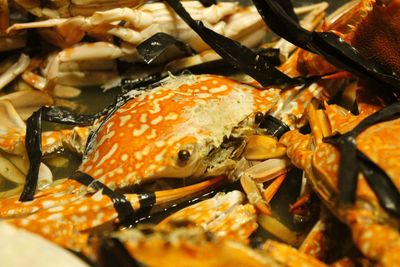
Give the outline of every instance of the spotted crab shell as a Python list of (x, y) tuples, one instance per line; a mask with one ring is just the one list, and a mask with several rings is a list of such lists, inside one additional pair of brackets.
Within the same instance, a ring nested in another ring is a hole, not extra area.
[[(153, 179), (161, 177), (198, 177), (204, 174), (207, 167), (204, 160), (212, 148), (219, 148), (225, 136), (229, 137), (235, 128), (257, 111), (265, 113), (279, 100), (279, 93), (278, 89), (259, 90), (249, 85), (224, 77), (209, 75), (186, 75), (177, 77), (170, 77), (162, 81), (160, 86), (144, 93), (138, 97), (122, 106), (101, 128), (97, 136), (95, 149), (92, 150), (80, 168), (84, 172), (102, 181), (113, 188), (139, 183), (144, 180)], [(192, 157), (186, 162), (181, 162), (176, 155), (183, 149), (189, 151)], [(254, 116), (251, 124), (254, 128)]]
[[(357, 148), (367, 156), (387, 173), (394, 183), (399, 191), (400, 189), (400, 170), (398, 166), (398, 159), (400, 156), (400, 137), (398, 133), (400, 130), (400, 119), (388, 121), (376, 124), (364, 130), (356, 139)], [(312, 158), (312, 165), (315, 172), (318, 176), (320, 182), (316, 183), (314, 182), (324, 198), (330, 199), (331, 205), (333, 204), (332, 197), (338, 194), (338, 169), (340, 157), (340, 152), (333, 145), (326, 143), (322, 143), (317, 145)], [(376, 196), (369, 186), (361, 173), (358, 182), (356, 194), (358, 200), (357, 205), (367, 205), (369, 209), (373, 208), (384, 217), (385, 212), (381, 209)], [(353, 126), (357, 125), (358, 120), (352, 122)], [(345, 126), (347, 129), (350, 125)]]

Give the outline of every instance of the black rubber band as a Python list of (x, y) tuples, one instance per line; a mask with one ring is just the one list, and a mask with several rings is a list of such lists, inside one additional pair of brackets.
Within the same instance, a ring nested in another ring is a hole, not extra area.
[(37, 187), (39, 171), (40, 166), (42, 158), (41, 141), (41, 114), (40, 110), (33, 113), (31, 117), (28, 118), (27, 123), (27, 128), (25, 138), (25, 145), (29, 162), (29, 168), (23, 190), (20, 196), (19, 201), (32, 201)]
[(387, 212), (393, 216), (400, 217), (400, 196), (399, 192), (397, 188), (393, 182), (384, 170), (380, 168), (377, 164), (372, 161), (364, 154), (361, 151), (357, 150), (360, 163), (360, 169), (364, 176), (367, 182), (377, 196), (381, 206), (384, 207)]
[(44, 106), (30, 116), (27, 121), (27, 126), (25, 138), (25, 145), (30, 163), (28, 172), (24, 186), (24, 188), (20, 196), (20, 201), (29, 201), (33, 200), (36, 191), (38, 180), (39, 170), (42, 158), (41, 140), (42, 126), (42, 121), (56, 122), (56, 123), (85, 126), (93, 123), (96, 117), (95, 115), (88, 115), (76, 114), (64, 108), (56, 107), (48, 107)]
[(126, 227), (130, 227), (135, 224), (136, 215), (134, 210), (130, 203), (127, 199), (122, 193), (116, 192), (112, 190), (108, 187), (99, 181), (95, 179), (89, 175), (79, 171), (77, 171), (72, 175), (70, 179), (72, 179), (88, 187), (91, 187), (98, 191), (102, 189), (102, 193), (107, 196), (112, 200), (114, 208), (118, 214), (119, 224)]
[(359, 163), (357, 159), (357, 149), (355, 145), (355, 140), (356, 136), (351, 133), (347, 133), (346, 135), (336, 135), (325, 139), (325, 141), (332, 144), (336, 146), (340, 152), (341, 155), (339, 163), (338, 177), (339, 177), (338, 183), (339, 191), (339, 199), (340, 203), (345, 204), (353, 204), (355, 201), (356, 190), (357, 188), (358, 174), (360, 170)]
[(161, 56), (166, 55), (171, 52), (169, 48), (174, 47), (178, 49), (180, 53), (180, 57), (191, 56), (194, 54), (190, 46), (186, 43), (181, 41), (173, 36), (163, 32), (159, 32), (150, 37), (138, 45), (136, 48), (140, 57), (148, 64), (149, 64), (156, 60)]
[(156, 202), (156, 198), (155, 193), (151, 192), (149, 193), (140, 193), (138, 194), (139, 198), (140, 208), (137, 212), (136, 215), (137, 220), (140, 220), (149, 216), (152, 209)]
[(259, 127), (265, 129), (267, 134), (276, 138), (279, 139), (282, 135), (290, 130), (289, 126), (282, 121), (270, 115), (265, 115)]
[(371, 126), (381, 122), (397, 119), (400, 117), (400, 104), (398, 102), (386, 107), (362, 120), (354, 129), (342, 135), (338, 134), (324, 139), (324, 141), (336, 146), (340, 152), (341, 155), (338, 174), (339, 178), (339, 201), (344, 204), (354, 203), (355, 198), (358, 174), (361, 170), (369, 185), (376, 195), (382, 207), (390, 214), (400, 218), (400, 192), (385, 171), (381, 168), (358, 149), (356, 145), (356, 137), (366, 129)]
[(337, 35), (331, 32), (310, 32), (302, 27), (293, 15), (293, 9), (288, 0), (251, 0), (257, 9), (264, 21), (272, 31), (293, 44), (301, 48), (320, 55), (326, 60), (333, 65), (365, 79), (370, 82), (383, 88), (398, 93), (400, 92), (400, 77), (386, 66), (362, 57), (358, 50), (347, 43)]
[(300, 84), (304, 84), (304, 78), (292, 78), (275, 68), (273, 64), (267, 61), (266, 58), (260, 56), (248, 48), (235, 41), (215, 32), (207, 27), (200, 21), (195, 21), (185, 9), (179, 0), (166, 0), (166, 2), (182, 19), (184, 21), (215, 51), (226, 61), (247, 74), (264, 86), (276, 85), (283, 86)]

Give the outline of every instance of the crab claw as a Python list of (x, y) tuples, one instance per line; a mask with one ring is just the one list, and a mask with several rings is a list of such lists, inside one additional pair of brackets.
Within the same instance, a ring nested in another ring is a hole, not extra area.
[(384, 85), (394, 91), (399, 92), (400, 86), (400, 77), (395, 73), (381, 64), (371, 61), (361, 56), (358, 50), (347, 43), (342, 38), (331, 32), (311, 32), (301, 27), (288, 10), (288, 5), (283, 3), (290, 1), (282, 1), (252, 0), (257, 8), (263, 19), (270, 28), (274, 32), (295, 45), (309, 51), (317, 54), (323, 57), (330, 63), (340, 68), (376, 84)]

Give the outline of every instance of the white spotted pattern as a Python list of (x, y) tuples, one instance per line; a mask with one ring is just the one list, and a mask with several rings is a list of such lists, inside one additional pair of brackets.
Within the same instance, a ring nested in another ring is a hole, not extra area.
[(138, 137), (136, 136), (140, 136), (151, 127), (147, 124), (142, 124), (139, 129), (134, 129), (133, 132), (133, 136)]
[(113, 145), (106, 155), (103, 156), (98, 163), (98, 166), (102, 165), (105, 162), (112, 157), (112, 155), (116, 152), (118, 147), (118, 143), (114, 143)]
[(156, 125), (162, 121), (163, 117), (160, 115), (158, 116), (154, 119), (151, 121), (151, 125)]
[(119, 127), (123, 127), (131, 118), (133, 116), (129, 114), (127, 115), (121, 116), (120, 119)]

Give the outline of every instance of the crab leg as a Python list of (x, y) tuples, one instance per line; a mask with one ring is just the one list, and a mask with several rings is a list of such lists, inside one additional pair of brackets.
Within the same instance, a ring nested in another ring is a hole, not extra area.
[[(109, 197), (99, 191), (86, 197), (76, 198), (74, 202), (69, 198), (70, 204), (63, 206), (53, 206), (53, 208), (39, 211), (27, 217), (7, 220), (8, 222), (17, 226), (39, 234), (63, 246), (79, 251), (86, 246), (88, 235), (87, 230), (94, 228), (105, 223), (114, 221), (117, 217), (117, 213), (114, 207), (114, 204)], [(197, 184), (175, 189), (154, 192), (154, 201), (150, 207), (172, 202), (181, 201), (188, 196), (192, 196), (210, 189), (218, 185), (224, 179), (223, 175)], [(143, 196), (139, 194), (127, 194), (126, 197), (134, 209), (140, 214), (139, 210), (149, 208), (141, 205)], [(47, 201), (57, 201), (54, 196), (52, 199), (48, 198)], [(55, 237), (54, 233), (59, 233)], [(137, 221), (142, 218), (136, 218)]]
[(21, 54), (21, 55), (16, 63), (11, 66), (8, 70), (0, 75), (0, 90), (2, 89), (9, 83), (13, 80), (20, 74), (25, 71), (25, 69), (29, 66), (30, 60), (29, 56), (25, 55), (26, 54)]
[[(285, 159), (270, 159), (257, 164), (244, 171), (240, 180), (243, 188), (247, 195), (248, 200), (252, 204), (262, 213), (259, 217), (259, 222), (262, 227), (272, 234), (285, 241), (291, 244), (294, 244), (298, 242), (297, 236), (289, 229), (287, 227), (271, 216), (272, 212), (268, 204), (278, 190), (286, 176), (287, 171), (290, 167), (290, 163)], [(277, 140), (271, 140), (271, 137), (265, 136), (261, 136), (252, 141), (257, 140), (257, 143), (261, 144), (258, 139), (265, 139), (273, 143), (263, 142), (271, 147), (276, 147)], [(249, 149), (245, 155), (251, 156), (256, 155), (259, 159), (263, 153), (254, 153), (254, 145), (250, 141), (248, 145)], [(264, 190), (262, 182), (274, 179), (270, 185)], [(261, 151), (265, 150), (264, 159), (271, 155), (268, 151), (260, 146), (259, 147)], [(273, 151), (272, 155), (275, 156)]]
[(266, 189), (263, 194), (265, 200), (269, 203), (275, 195), (286, 177), (286, 174), (284, 174), (279, 176), (275, 179), (273, 181)]
[(48, 94), (35, 90), (25, 90), (22, 91), (11, 93), (0, 97), (0, 101), (5, 100), (11, 103), (22, 120), (25, 120), (32, 115), (34, 111), (38, 110), (41, 106), (52, 105), (54, 101)]
[(4, 36), (0, 36), (0, 51), (3, 52), (14, 50), (25, 47), (26, 43), (26, 35), (24, 34), (20, 34), (10, 37)]
[[(1, 152), (0, 153), (0, 175), (4, 178), (8, 180), (17, 184), (23, 184), (25, 181), (25, 177), (28, 171), (28, 167), (27, 162), (24, 157), (17, 156), (13, 155), (7, 155)], [(52, 174), (48, 167), (42, 163), (41, 163), (39, 168), (39, 172), (38, 187), (41, 188), (47, 187), (48, 185), (52, 183)]]
[(312, 256), (312, 257), (323, 261), (327, 253), (327, 238), (326, 234), (328, 226), (326, 225), (328, 224), (327, 220), (327, 216), (322, 216), (313, 227), (304, 240), (299, 248), (299, 251), (305, 254)]
[(281, 183), (290, 165), (288, 161), (284, 159), (272, 159), (267, 161), (260, 163), (250, 168), (243, 173), (241, 177), (241, 184), (245, 192), (247, 193), (250, 203), (254, 204), (257, 208), (265, 214), (271, 215), (271, 211), (267, 204), (269, 202), (268, 199), (264, 199), (261, 193), (259, 188), (259, 184), (279, 176), (270, 186), (267, 190), (267, 195), (274, 195), (273, 191), (277, 192), (277, 184)]
[[(19, 30), (37, 28), (41, 30), (44, 35), (54, 36), (53, 40), (61, 47), (66, 47), (65, 43), (72, 45), (77, 43), (84, 37), (85, 33), (103, 39), (108, 39), (111, 34), (133, 45), (138, 45), (155, 33), (160, 32), (164, 32), (175, 35), (180, 39), (191, 44), (194, 49), (200, 51), (205, 50), (205, 45), (199, 41), (197, 37), (191, 33), (187, 31), (187, 26), (183, 25), (166, 7), (164, 3), (150, 3), (142, 6), (137, 9), (127, 8), (116, 8), (104, 11), (99, 11), (88, 17), (82, 17), (80, 16), (68, 19), (53, 19), (37, 22), (14, 24), (8, 29), (8, 33), (12, 33)], [(229, 28), (229, 24), (225, 23), (223, 20), (236, 12), (244, 14), (239, 16), (230, 23), (234, 23), (239, 17), (242, 22), (248, 23), (248, 20), (240, 17), (249, 18), (253, 28), (262, 21), (259, 16), (253, 16), (255, 10), (239, 8), (236, 3), (230, 3), (226, 2), (208, 7), (204, 7), (200, 2), (194, 1), (187, 1), (182, 4), (197, 18), (202, 20), (218, 29), (227, 33), (235, 34), (246, 29), (246, 24), (239, 24)], [(55, 28), (54, 32), (47, 31), (48, 28)], [(117, 24), (122, 21), (126, 22), (123, 26)], [(56, 39), (65, 39), (64, 44)]]
[[(187, 266), (201, 267), (230, 266), (234, 265), (254, 267), (269, 266), (281, 266), (273, 258), (265, 255), (260, 251), (254, 250), (247, 246), (241, 243), (228, 240), (221, 240), (208, 235), (200, 228), (188, 230), (184, 229), (178, 229), (170, 233), (166, 233), (153, 231), (149, 234), (145, 234), (148, 229), (138, 230), (134, 229), (114, 234), (121, 244), (120, 247), (125, 248), (125, 253), (131, 256), (130, 262), (139, 262), (148, 266), (165, 266), (174, 261), (174, 266), (180, 267)], [(108, 250), (116, 250), (111, 245)], [(120, 260), (121, 265), (121, 257), (111, 256)], [(126, 258), (123, 262), (127, 262)]]
[(0, 175), (6, 179), (19, 184), (23, 184), (25, 180), (25, 176), (11, 161), (7, 159), (7, 156), (0, 152)]

